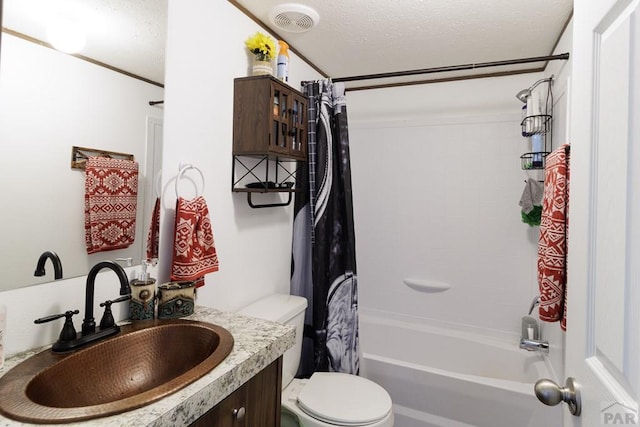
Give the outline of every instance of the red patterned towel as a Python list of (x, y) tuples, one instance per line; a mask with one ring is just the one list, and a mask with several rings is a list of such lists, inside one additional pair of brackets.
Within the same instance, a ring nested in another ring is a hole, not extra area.
[(538, 280), (540, 296), (539, 318), (548, 322), (561, 321), (561, 328), (566, 331), (567, 275), (568, 224), (569, 198), (569, 145), (565, 144), (552, 152), (546, 158), (544, 194), (540, 230), (538, 253)]
[(160, 216), (160, 198), (156, 198), (152, 214), (152, 216), (149, 228), (147, 240), (146, 255), (148, 260), (155, 259), (159, 258), (159, 238)]
[(85, 172), (85, 239), (88, 254), (129, 247), (135, 240), (138, 183), (138, 165), (136, 161), (109, 158), (105, 157), (89, 157), (86, 163)]
[(217, 271), (219, 267), (217, 254), (207, 205), (203, 197), (199, 196), (192, 200), (186, 200), (180, 196), (177, 201), (175, 224), (175, 238), (171, 274), (171, 280), (175, 281), (188, 280), (196, 282), (196, 288), (204, 284), (204, 275)]

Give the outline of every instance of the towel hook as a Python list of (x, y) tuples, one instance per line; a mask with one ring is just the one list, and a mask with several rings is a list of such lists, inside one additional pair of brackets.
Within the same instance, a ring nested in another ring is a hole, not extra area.
[(175, 183), (175, 189), (176, 197), (180, 197), (178, 187), (179, 182), (182, 178), (186, 171), (192, 169), (196, 171), (200, 176), (202, 182), (202, 186), (199, 193), (198, 191), (198, 187), (196, 183), (190, 179), (193, 182), (196, 189), (196, 198), (202, 195), (204, 191), (205, 182), (203, 173), (200, 169), (190, 164), (179, 164), (179, 172), (176, 178)]

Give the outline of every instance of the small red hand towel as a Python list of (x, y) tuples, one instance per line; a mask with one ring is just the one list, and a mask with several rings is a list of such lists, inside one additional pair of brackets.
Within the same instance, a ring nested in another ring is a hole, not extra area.
[(153, 210), (147, 238), (146, 256), (148, 260), (155, 259), (159, 258), (159, 238), (160, 216), (160, 198), (156, 198)]
[(566, 331), (567, 279), (567, 261), (569, 218), (569, 157), (570, 147), (566, 143), (548, 155), (546, 159), (544, 192), (538, 251), (538, 281), (540, 296), (539, 316), (541, 320), (549, 322), (561, 321), (561, 328)]
[(85, 240), (88, 254), (99, 252), (125, 248), (131, 245), (135, 239), (137, 204), (138, 180), (138, 165), (136, 161), (92, 156), (87, 159), (85, 170)]
[(187, 200), (179, 197), (177, 201), (175, 224), (175, 236), (171, 274), (171, 281), (183, 281), (188, 280), (196, 282), (196, 288), (204, 285), (204, 275), (219, 270), (218, 258), (214, 242), (214, 238), (206, 202), (201, 195), (192, 200)]

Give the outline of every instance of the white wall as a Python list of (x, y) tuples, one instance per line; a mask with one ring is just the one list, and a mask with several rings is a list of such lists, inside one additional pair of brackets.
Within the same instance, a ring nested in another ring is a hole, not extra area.
[[(292, 217), (292, 206), (281, 208), (252, 209), (248, 206), (245, 193), (231, 193), (233, 86), (233, 78), (250, 75), (251, 56), (244, 44), (244, 40), (261, 29), (228, 2), (212, 2), (208, 0), (194, 0), (189, 2), (169, 1), (169, 12), (165, 104), (165, 120), (163, 178), (165, 185), (176, 176), (180, 162), (194, 165), (202, 170), (206, 183), (204, 195), (209, 208), (221, 270), (206, 276), (206, 285), (199, 289), (199, 303), (222, 309), (236, 309), (268, 293), (289, 291)], [(172, 231), (175, 214), (175, 190), (165, 192), (166, 203), (162, 216), (162, 242), (173, 241)], [(290, 67), (290, 84), (297, 89), (301, 81), (321, 77), (295, 56), (291, 54)], [(164, 243), (161, 247), (163, 260), (170, 259), (170, 246)], [(169, 265), (163, 262), (161, 268), (163, 278), (168, 278)], [(273, 196), (262, 196), (264, 201), (274, 201)], [(198, 174), (193, 174), (194, 180), (199, 181)]]

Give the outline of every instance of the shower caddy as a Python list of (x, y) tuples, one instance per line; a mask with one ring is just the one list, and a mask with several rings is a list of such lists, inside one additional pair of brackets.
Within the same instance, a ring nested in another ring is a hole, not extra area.
[(523, 99), (519, 93), (516, 97), (526, 103), (522, 110), (527, 112), (526, 105), (532, 96), (532, 92), (536, 87), (542, 83), (547, 83), (547, 91), (540, 99), (544, 104), (540, 114), (524, 114), (521, 123), (521, 128), (522, 136), (531, 140), (534, 138), (540, 138), (541, 142), (537, 151), (532, 145), (532, 151), (524, 153), (520, 157), (522, 170), (537, 170), (545, 168), (546, 158), (550, 152), (552, 145), (553, 96), (552, 91), (553, 75), (551, 77), (539, 80), (526, 90), (529, 95)]

